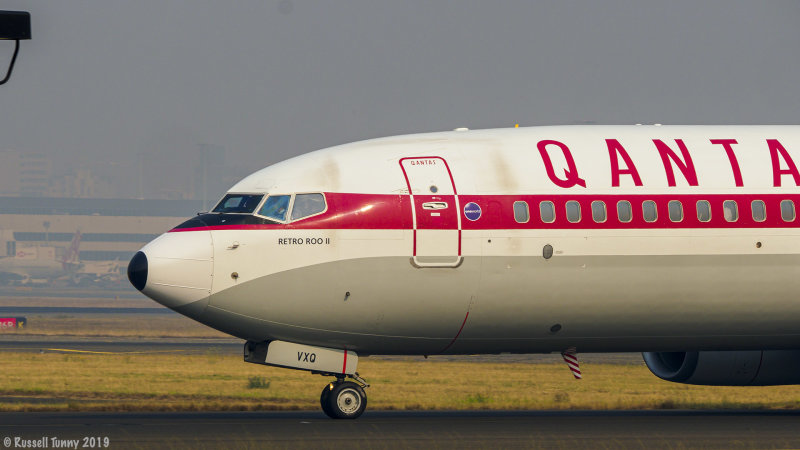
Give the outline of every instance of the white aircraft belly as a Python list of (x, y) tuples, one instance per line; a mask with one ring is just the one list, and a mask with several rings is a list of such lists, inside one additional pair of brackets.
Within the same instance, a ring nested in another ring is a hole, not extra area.
[[(656, 335), (666, 341), (691, 337), (701, 344), (703, 337), (736, 336), (793, 336), (800, 306), (792, 297), (800, 286), (784, 280), (799, 280), (800, 257), (793, 256), (799, 242), (791, 232), (776, 232), (767, 239), (752, 233), (752, 239), (762, 239), (762, 246), (744, 245), (743, 232), (711, 232), (683, 231), (665, 240), (645, 231), (633, 237), (617, 232), (585, 233), (546, 232), (538, 231), (467, 232), (464, 241), (465, 260), (461, 268), (415, 268), (408, 255), (398, 256), (411, 240), (390, 240), (387, 245), (377, 239), (337, 239), (337, 231), (312, 233), (335, 238), (329, 245), (277, 244), (275, 232), (251, 231), (245, 241), (239, 232), (240, 247), (220, 252), (227, 241), (215, 234), (217, 275), (211, 306), (243, 315), (261, 323), (261, 337), (313, 342), (336, 339), (355, 349), (401, 339), (407, 349), (416, 340), (424, 347), (443, 350), (453, 341), (449, 351), (502, 351), (511, 347), (521, 351), (538, 351), (568, 341), (580, 341), (584, 347), (597, 340), (618, 340), (636, 344), (639, 337)], [(239, 280), (218, 276), (245, 266), (262, 272), (241, 272)], [(285, 270), (267, 272), (257, 260), (265, 258)], [(554, 256), (546, 261), (541, 252), (545, 244), (554, 246)], [(302, 237), (310, 232), (295, 230), (280, 235)], [(225, 258), (235, 252), (238, 258)]]

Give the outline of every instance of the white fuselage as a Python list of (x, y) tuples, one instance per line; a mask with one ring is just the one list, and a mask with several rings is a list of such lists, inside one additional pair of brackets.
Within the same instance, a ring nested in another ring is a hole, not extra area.
[(209, 213), (190, 220), (142, 248), (140, 290), (151, 298), (212, 327), (251, 341), (283, 341), (376, 354), (547, 352), (576, 347), (582, 351), (652, 351), (800, 349), (800, 243), (796, 210), (800, 203), (800, 126), (563, 126), (421, 134), (365, 141), (317, 151), (265, 168), (234, 185), (228, 194), (252, 196), (253, 212)]

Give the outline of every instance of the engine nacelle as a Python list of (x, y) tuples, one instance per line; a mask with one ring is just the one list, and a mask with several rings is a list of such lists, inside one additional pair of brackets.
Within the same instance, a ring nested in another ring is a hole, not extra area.
[(643, 352), (644, 362), (653, 374), (667, 381), (698, 385), (737, 386), (755, 386), (800, 384), (800, 350), (769, 350), (765, 351), (712, 351), (690, 352)]

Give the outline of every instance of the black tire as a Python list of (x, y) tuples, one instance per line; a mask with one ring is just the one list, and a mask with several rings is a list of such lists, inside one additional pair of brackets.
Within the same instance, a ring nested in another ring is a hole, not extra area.
[(328, 417), (335, 418), (328, 405), (328, 398), (330, 394), (333, 383), (328, 383), (325, 387), (322, 392), (320, 398), (320, 404), (323, 411)]
[(335, 385), (330, 391), (325, 401), (327, 408), (323, 405), (323, 409), (329, 417), (336, 419), (354, 419), (359, 417), (365, 411), (367, 404), (367, 397), (362, 387), (356, 383), (350, 382), (342, 382)]

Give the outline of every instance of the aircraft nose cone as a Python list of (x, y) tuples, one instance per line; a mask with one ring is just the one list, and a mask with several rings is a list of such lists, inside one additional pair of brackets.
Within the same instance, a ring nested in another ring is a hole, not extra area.
[(148, 263), (146, 255), (143, 252), (139, 251), (134, 256), (129, 263), (127, 270), (128, 279), (137, 290), (142, 291), (146, 285), (148, 274)]
[(212, 287), (213, 267), (213, 243), (211, 233), (206, 230), (181, 232), (167, 232), (145, 246), (134, 256), (129, 265), (128, 272), (131, 283), (145, 295), (161, 304), (179, 312), (192, 304), (202, 305), (207, 304)]

